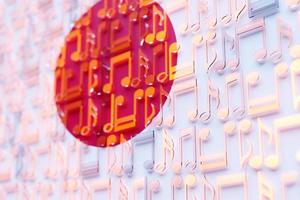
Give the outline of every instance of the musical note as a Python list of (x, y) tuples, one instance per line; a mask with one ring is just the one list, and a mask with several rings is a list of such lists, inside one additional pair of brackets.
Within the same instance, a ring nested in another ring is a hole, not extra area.
[[(117, 155), (116, 150), (112, 149), (113, 148), (108, 148), (107, 151), (107, 174), (114, 175), (121, 177), (123, 173), (122, 162), (121, 164), (122, 160), (121, 159), (118, 159)], [(119, 161), (121, 160), (121, 162)]]
[(135, 137), (132, 142), (132, 152), (131, 159), (130, 163), (124, 166), (124, 171), (128, 176), (132, 176), (132, 175), (134, 171), (135, 155), (137, 151), (135, 150), (137, 146), (139, 146), (143, 145), (144, 148), (146, 147), (144, 145), (149, 144), (151, 145), (150, 154), (150, 159), (145, 160), (143, 164), (144, 168), (146, 169), (148, 173), (152, 173), (154, 169), (155, 161), (155, 137), (154, 130), (153, 132), (145, 134), (142, 134)]
[(82, 38), (83, 38), (81, 33), (81, 29), (75, 29), (67, 36), (66, 41), (66, 42), (71, 43), (69, 42), (75, 41), (76, 43), (76, 47), (74, 52), (72, 52), (71, 56), (71, 60), (75, 62), (81, 61), (83, 53), (82, 42)]
[(108, 30), (108, 23), (105, 21), (101, 21), (97, 28), (96, 39), (96, 40), (91, 49), (91, 57), (94, 59), (99, 58), (101, 54), (103, 51), (104, 46), (103, 42), (103, 33), (106, 33)]
[(244, 172), (240, 173), (232, 174), (220, 176), (217, 177), (217, 186), (216, 199), (219, 200), (221, 199), (221, 192), (223, 188), (228, 188), (242, 186), (243, 188), (244, 193), (243, 198), (244, 200), (248, 200), (248, 188), (247, 177), (246, 173), (242, 173)]
[[(150, 85), (151, 80), (149, 80), (154, 78), (149, 78), (149, 71), (148, 73), (150, 66), (150, 60), (147, 56), (142, 50), (143, 49), (139, 49), (138, 54), (139, 55), (138, 62), (138, 73), (136, 77), (133, 77), (132, 81), (131, 82), (131, 87), (136, 88), (138, 88), (140, 85), (142, 81), (142, 78), (145, 76), (146, 81), (145, 79), (147, 85)], [(144, 71), (144, 73), (141, 72)]]
[[(156, 42), (154, 41), (163, 42), (166, 40), (167, 36), (167, 30), (168, 18), (165, 12), (162, 11), (158, 9), (158, 8), (154, 3), (152, 6), (152, 19), (153, 21), (152, 32), (145, 36), (145, 42), (150, 45), (152, 45)], [(163, 26), (163, 30), (159, 31), (157, 25), (162, 26)], [(159, 22), (157, 21), (157, 17), (159, 18)]]
[(115, 83), (114, 79), (115, 75), (115, 71), (117, 67), (122, 66), (126, 66), (128, 73), (128, 75), (121, 79), (121, 85), (126, 88), (129, 87), (132, 80), (132, 52), (130, 51), (128, 51), (115, 56), (113, 56), (110, 60), (110, 68), (109, 83), (104, 84), (103, 88), (103, 92), (109, 94), (110, 94), (114, 91), (114, 87), (113, 87)]
[(128, 25), (126, 25), (128, 32), (125, 36), (120, 37), (116, 37), (117, 33), (120, 32), (120, 31), (122, 27), (122, 23), (120, 19), (116, 19), (111, 22), (111, 26), (110, 35), (111, 35), (110, 40), (110, 46), (111, 52), (113, 55), (122, 53), (131, 49), (132, 45), (133, 34), (134, 28), (134, 24), (137, 23), (138, 18), (138, 14), (135, 12), (133, 12), (129, 14), (128, 21)]
[[(258, 126), (259, 130), (258, 134), (259, 148), (259, 154), (251, 158), (249, 164), (253, 169), (257, 170), (261, 169), (263, 164), (268, 168), (272, 170), (276, 170), (279, 166), (279, 152), (278, 139), (277, 134), (275, 134), (262, 122), (260, 118), (258, 118), (257, 121)], [(265, 155), (265, 148), (266, 144), (263, 139), (263, 134), (267, 134), (269, 143), (274, 149), (275, 153), (271, 154), (268, 156)]]
[(224, 134), (224, 150), (219, 153), (216, 153), (209, 155), (204, 154), (203, 149), (204, 144), (208, 139), (210, 135), (210, 131), (208, 128), (204, 128), (200, 130), (199, 131), (198, 138), (197, 140), (199, 144), (199, 157), (198, 159), (200, 163), (199, 162), (199, 167), (202, 173), (206, 173), (213, 172), (225, 169), (227, 166), (227, 150), (228, 136)]
[[(245, 136), (248, 134), (252, 131), (252, 123), (250, 120), (246, 119), (245, 119), (241, 121), (240, 122), (238, 128), (239, 154), (240, 160), (240, 164), (242, 168), (246, 168), (246, 167), (249, 163), (253, 153), (253, 144), (248, 144), (248, 149), (246, 153), (245, 150)], [(247, 143), (249, 143), (247, 139), (246, 142)]]
[[(168, 58), (166, 55), (165, 58), (165, 68), (164, 72), (160, 72), (157, 76), (157, 78), (156, 78), (159, 83), (164, 83), (168, 80), (173, 80), (179, 77), (181, 77), (180, 76), (177, 71), (177, 64), (176, 66), (177, 61), (176, 59), (178, 54), (179, 48), (178, 44), (176, 43), (172, 43), (169, 47), (165, 46), (165, 50), (167, 50), (166, 48), (168, 48)], [(165, 45), (167, 45), (166, 42)]]
[[(73, 70), (69, 69), (63, 68), (56, 70), (55, 75), (56, 80), (59, 80), (55, 86), (57, 94), (56, 95), (56, 102), (59, 103), (65, 102), (74, 101), (82, 97), (83, 92), (82, 90), (84, 79), (85, 74), (88, 70), (88, 66), (84, 63), (79, 65), (79, 77), (75, 77), (75, 73)], [(78, 83), (73, 85), (74, 84), (70, 85), (69, 81), (74, 78), (78, 78)]]
[(279, 99), (280, 95), (279, 90), (279, 81), (282, 79), (286, 78), (288, 74), (288, 67), (285, 65), (277, 64), (279, 65), (275, 66), (274, 73), (274, 77), (275, 83), (274, 85), (275, 89), (275, 93), (267, 96), (255, 98), (250, 98), (250, 90), (251, 86), (252, 88), (257, 86), (260, 80), (260, 75), (256, 72), (250, 73), (246, 78), (245, 97), (247, 101), (247, 113), (252, 117), (260, 117), (272, 114), (278, 113), (280, 109), (280, 103)]
[(207, 82), (207, 110), (201, 113), (200, 114), (199, 118), (203, 123), (207, 123), (211, 117), (212, 107), (212, 100), (215, 100), (216, 102), (216, 106), (218, 110), (220, 103), (220, 93), (218, 88), (214, 85), (210, 79), (208, 79)]
[(193, 111), (188, 112), (188, 116), (189, 120), (194, 121), (198, 118), (199, 111), (198, 102), (198, 90), (197, 79), (193, 78), (191, 79), (183, 80), (183, 81), (175, 83), (173, 86), (173, 89), (171, 93), (171, 105), (170, 103), (171, 108), (170, 117), (169, 115), (166, 119), (166, 123), (169, 127), (173, 127), (175, 124), (175, 105), (176, 97), (180, 95), (192, 92), (194, 95), (195, 102), (195, 106), (193, 109)]
[(127, 130), (136, 127), (137, 115), (138, 101), (141, 101), (144, 97), (144, 91), (141, 89), (139, 89), (134, 92), (133, 99), (133, 109), (132, 114), (124, 115), (126, 116), (119, 117), (119, 107), (123, 106), (125, 102), (125, 97), (121, 95), (120, 95), (116, 97), (115, 94), (111, 94), (111, 117), (110, 122), (105, 124), (103, 128), (104, 132), (109, 133), (113, 131), (118, 132), (123, 130)]
[(98, 109), (95, 104), (93, 100), (92, 99), (88, 99), (88, 108), (87, 121), (87, 125), (82, 127), (80, 133), (83, 136), (89, 136), (91, 133), (92, 135), (91, 130), (97, 126), (98, 120)]
[(63, 112), (59, 112), (59, 114), (62, 119), (63, 123), (67, 125), (67, 127), (69, 127), (68, 124), (69, 124), (68, 122), (71, 117), (71, 116), (75, 116), (77, 119), (76, 118), (76, 123), (74, 123), (74, 126), (69, 128), (73, 131), (71, 132), (76, 133), (74, 134), (79, 135), (81, 131), (81, 129), (83, 125), (83, 105), (82, 100), (81, 100), (70, 103), (69, 103), (63, 107)]
[[(179, 161), (174, 162), (172, 167), (174, 172), (178, 174), (181, 173), (183, 167), (185, 168), (189, 168), (190, 171), (193, 172), (196, 170), (197, 166), (197, 157), (196, 132), (196, 127), (194, 127), (190, 128), (184, 129), (180, 131), (179, 144)], [(183, 147), (187, 147), (188, 146), (184, 145), (184, 141), (189, 139), (192, 141), (193, 145), (191, 148), (191, 149), (193, 153), (193, 160), (186, 160), (184, 163), (184, 149), (187, 149)]]
[(165, 100), (166, 100), (170, 99), (167, 97), (169, 97), (169, 93), (166, 91), (165, 90), (161, 84), (159, 87), (160, 92), (159, 90), (159, 97), (160, 101), (159, 105), (160, 111), (158, 114), (159, 115), (155, 117), (154, 120), (153, 120), (156, 127), (159, 128), (163, 125), (164, 119), (164, 111), (163, 107)]
[(175, 154), (174, 148), (174, 144), (173, 140), (170, 135), (166, 129), (164, 129), (162, 130), (163, 134), (163, 146), (162, 144), (163, 150), (163, 160), (160, 162), (156, 163), (155, 168), (154, 166), (154, 171), (157, 173), (162, 175), (165, 174), (168, 168), (167, 167), (167, 155), (169, 152), (169, 160), (172, 161), (173, 161), (174, 157), (174, 152)]
[[(153, 99), (155, 96), (156, 92), (154, 87), (148, 87), (145, 92), (145, 110), (144, 108), (145, 116), (145, 127), (150, 124), (152, 120), (155, 116), (157, 113), (155, 107), (153, 103), (150, 103), (151, 107), (150, 105), (149, 107), (149, 99)], [(149, 108), (150, 106), (151, 110), (150, 115), (149, 112)]]
[(273, 63), (276, 64), (280, 63), (282, 61), (283, 51), (283, 45), (284, 39), (287, 39), (288, 44), (288, 48), (290, 48), (293, 42), (293, 32), (290, 26), (285, 23), (282, 18), (278, 18), (277, 21), (277, 27), (279, 40), (279, 44), (278, 49), (270, 53), (270, 58)]
[(256, 33), (262, 33), (262, 48), (256, 51), (255, 57), (256, 61), (260, 64), (262, 64), (266, 61), (268, 52), (267, 48), (267, 44), (265, 27), (265, 23), (264, 19), (259, 19), (254, 21), (253, 21), (241, 27), (237, 28), (237, 33), (236, 31), (237, 37), (237, 45), (238, 50), (236, 51), (239, 51), (239, 40), (243, 38), (248, 37)]
[(238, 84), (237, 83), (238, 81), (240, 84), (241, 102), (241, 106), (233, 108), (232, 112), (238, 119), (242, 118), (245, 112), (244, 92), (243, 78), (243, 74), (236, 72), (230, 74), (225, 77), (225, 107), (223, 108), (219, 108), (218, 111), (218, 118), (222, 121), (227, 121), (230, 115), (230, 90), (228, 90)]

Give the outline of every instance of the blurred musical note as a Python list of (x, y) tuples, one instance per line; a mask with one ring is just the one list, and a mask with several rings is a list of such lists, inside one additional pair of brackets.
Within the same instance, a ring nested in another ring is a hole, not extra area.
[(223, 188), (227, 188), (234, 187), (242, 186), (243, 188), (243, 198), (244, 200), (248, 200), (248, 186), (247, 177), (246, 173), (242, 172), (240, 173), (232, 174), (220, 176), (217, 177), (217, 186), (216, 199), (219, 200), (221, 199), (221, 192)]
[(208, 155), (203, 152), (204, 150), (203, 146), (210, 136), (210, 131), (208, 128), (204, 128), (200, 130), (199, 131), (198, 138), (197, 140), (199, 144), (199, 157), (198, 159), (200, 163), (199, 164), (200, 172), (205, 173), (213, 172), (226, 169), (227, 165), (227, 144), (228, 136), (224, 134), (224, 149), (220, 153), (216, 153)]
[(212, 111), (212, 101), (215, 100), (216, 102), (216, 107), (218, 110), (220, 103), (220, 95), (219, 88), (218, 88), (214, 85), (210, 79), (208, 79), (207, 82), (207, 110), (203, 112), (200, 113), (199, 118), (203, 123), (206, 123), (210, 120)]
[[(180, 131), (179, 144), (179, 148), (178, 152), (179, 156), (179, 160), (173, 162), (173, 166), (172, 167), (174, 172), (178, 174), (181, 173), (183, 168), (189, 168), (190, 171), (193, 172), (196, 170), (197, 166), (197, 147), (196, 140), (197, 142), (196, 135), (196, 127), (192, 127), (190, 128), (184, 129)], [(190, 160), (184, 159), (184, 156), (186, 151), (183, 150), (188, 149), (192, 151), (193, 153), (193, 160)], [(191, 148), (187, 148), (187, 145), (184, 145), (184, 141), (186, 140), (191, 140), (193, 144)]]
[(162, 175), (165, 174), (168, 168), (167, 165), (167, 155), (169, 152), (169, 160), (170, 162), (173, 161), (174, 157), (174, 152), (175, 154), (174, 147), (174, 143), (172, 138), (169, 133), (166, 129), (164, 129), (162, 130), (163, 134), (163, 146), (162, 144), (163, 152), (163, 158), (161, 162), (157, 162), (155, 165), (154, 170), (155, 172)]
[(235, 118), (241, 119), (245, 113), (244, 90), (243, 74), (237, 72), (229, 74), (225, 78), (225, 105), (223, 109), (223, 107), (218, 109), (218, 118), (222, 121), (227, 121), (230, 115), (231, 102), (230, 97), (230, 88), (235, 86), (239, 81), (240, 85), (241, 101), (241, 105), (236, 107), (232, 109), (232, 113), (237, 117)]
[(278, 18), (277, 21), (277, 27), (279, 40), (279, 44), (278, 49), (270, 53), (270, 58), (273, 63), (276, 64), (280, 63), (282, 60), (284, 43), (284, 39), (287, 39), (288, 48), (290, 48), (293, 42), (293, 32), (290, 26), (284, 22), (282, 18)]
[(189, 120), (194, 121), (197, 119), (199, 113), (198, 100), (198, 90), (197, 79), (193, 78), (185, 80), (184, 80), (180, 82), (176, 82), (173, 87), (173, 89), (171, 93), (171, 105), (170, 103), (171, 109), (170, 116), (169, 116), (164, 120), (166, 120), (166, 124), (170, 127), (173, 127), (175, 124), (176, 123), (175, 118), (175, 106), (176, 98), (180, 95), (182, 95), (190, 92), (194, 94), (195, 106), (192, 110), (194, 110), (189, 112), (188, 111), (187, 117), (188, 115)]
[(250, 88), (256, 87), (259, 83), (260, 79), (260, 75), (256, 72), (251, 73), (247, 75), (246, 80), (245, 95), (247, 102), (247, 113), (252, 117), (260, 117), (272, 114), (278, 113), (280, 109), (280, 104), (279, 99), (280, 95), (279, 90), (280, 79), (282, 79), (286, 78), (288, 74), (288, 70), (287, 66), (278, 64), (280, 65), (275, 66), (274, 73), (274, 79), (275, 83), (274, 84), (275, 93), (267, 96), (255, 98), (251, 98), (250, 95)]
[[(263, 164), (268, 168), (274, 170), (276, 170), (279, 166), (279, 151), (278, 136), (274, 133), (262, 122), (260, 118), (258, 118), (257, 121), (258, 126), (259, 130), (258, 134), (259, 150), (259, 154), (251, 158), (249, 164), (253, 169), (257, 170), (261, 169)], [(265, 133), (268, 137), (269, 145), (274, 148), (274, 153), (270, 154), (271, 155), (266, 156), (265, 150), (267, 145), (263, 138)]]
[(262, 64), (266, 61), (268, 53), (267, 46), (266, 33), (265, 26), (265, 22), (263, 18), (262, 19), (258, 19), (247, 24), (241, 27), (239, 27), (238, 26), (236, 35), (237, 33), (238, 49), (239, 47), (239, 40), (243, 38), (248, 37), (256, 33), (261, 33), (262, 35), (262, 47), (256, 51), (255, 57), (256, 61), (260, 64)]

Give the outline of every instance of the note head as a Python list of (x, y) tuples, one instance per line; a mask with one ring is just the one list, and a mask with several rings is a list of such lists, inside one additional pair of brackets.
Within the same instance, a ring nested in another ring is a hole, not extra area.
[(196, 23), (191, 25), (191, 30), (193, 34), (194, 32), (194, 34), (199, 32), (200, 30), (200, 23)]
[(257, 156), (252, 156), (249, 162), (249, 166), (255, 170), (260, 170), (262, 168), (263, 162), (263, 156), (259, 155)]
[(106, 16), (107, 10), (105, 9), (100, 9), (97, 14), (98, 17), (102, 19), (104, 19)]
[(218, 119), (222, 121), (223, 122), (224, 122), (228, 121), (229, 113), (228, 109), (220, 108), (217, 112)]
[(233, 59), (235, 60), (231, 60), (227, 62), (227, 65), (232, 72), (233, 72), (237, 71), (239, 64), (240, 64), (239, 59)]
[(281, 79), (283, 79), (287, 77), (289, 73), (289, 68), (287, 64), (285, 63), (279, 63), (279, 64), (275, 66), (275, 71), (277, 76)]
[(154, 75), (150, 74), (152, 75), (148, 75), (145, 77), (145, 81), (146, 85), (151, 86), (154, 84), (155, 79), (155, 75)]
[(131, 82), (131, 87), (136, 88), (138, 88), (140, 86), (141, 82), (142, 81), (138, 78), (133, 78)]
[(150, 45), (153, 45), (156, 37), (157, 36), (153, 33), (148, 34), (145, 38), (145, 42)]
[(128, 11), (128, 4), (126, 3), (121, 3), (123, 4), (119, 4), (118, 7), (119, 9), (118, 10), (120, 14), (126, 15)]
[(264, 64), (266, 60), (267, 56), (267, 50), (265, 49), (261, 49), (259, 50), (255, 53), (255, 57), (256, 61), (260, 64)]
[(230, 121), (224, 124), (224, 131), (226, 135), (230, 136), (234, 136), (236, 133), (236, 125), (234, 121)]
[(191, 122), (196, 122), (198, 118), (198, 109), (188, 112), (188, 117)]
[(161, 31), (156, 34), (156, 40), (160, 42), (163, 42), (167, 40), (167, 31), (165, 30), (163, 31)]
[(164, 124), (170, 128), (173, 128), (175, 124), (175, 117), (173, 116), (169, 116), (165, 118), (165, 123)]
[(108, 83), (104, 85), (102, 89), (103, 92), (107, 94), (111, 94), (112, 90), (112, 84)]
[(106, 13), (107, 18), (109, 19), (113, 19), (116, 15), (116, 10), (113, 8), (109, 8)]
[(173, 172), (178, 175), (182, 173), (182, 168), (181, 164), (177, 162), (173, 162), (172, 167)]
[(168, 74), (166, 72), (162, 72), (158, 74), (156, 79), (158, 79), (156, 80), (160, 83), (166, 83), (168, 79)]
[(143, 164), (144, 168), (146, 169), (148, 173), (152, 173), (154, 169), (154, 162), (151, 160), (146, 160)]
[(235, 108), (233, 111), (234, 114), (237, 120), (238, 119), (239, 120), (243, 118), (245, 114), (245, 109), (243, 108)]
[(114, 127), (112, 124), (113, 123), (108, 123), (103, 126), (103, 131), (106, 133), (111, 133), (113, 131)]
[(179, 27), (180, 34), (184, 36), (187, 35), (188, 31), (189, 33), (189, 28), (188, 24), (185, 24)]
[(131, 78), (127, 76), (128, 77), (124, 77), (121, 81), (121, 85), (126, 88), (128, 88), (130, 86), (131, 82)]
[(155, 193), (158, 193), (160, 190), (160, 182), (157, 180), (155, 180), (151, 182), (150, 185), (150, 190)]
[(300, 45), (296, 45), (292, 46), (289, 50), (289, 55), (294, 59), (300, 58)]
[(279, 50), (277, 50), (271, 53), (270, 54), (270, 59), (273, 64), (277, 64), (281, 62), (282, 60), (282, 52)]
[(77, 124), (73, 127), (72, 131), (75, 135), (79, 135), (80, 133), (81, 128), (79, 124)]
[(85, 126), (81, 128), (80, 135), (83, 136), (90, 136), (91, 134), (91, 128), (89, 126)]
[(76, 62), (80, 61), (81, 57), (81, 54), (78, 52), (73, 52), (71, 55), (71, 60), (75, 62)]
[(200, 114), (199, 119), (204, 123), (208, 123), (211, 117), (211, 113), (209, 112), (204, 112)]
[(133, 165), (132, 165), (127, 164), (123, 166), (123, 171), (128, 177), (132, 177), (133, 175)]
[(260, 76), (258, 72), (255, 72), (251, 73), (248, 77), (248, 83), (253, 87), (257, 86), (257, 84), (258, 84), (260, 80)]
[(210, 129), (208, 128), (204, 128), (199, 131), (199, 136), (202, 141), (207, 142), (209, 141), (210, 137)]
[(191, 188), (192, 188), (196, 187), (197, 183), (197, 179), (195, 175), (189, 174), (191, 175), (187, 175), (187, 178), (186, 176), (184, 183), (185, 181), (185, 184), (189, 186)]
[(268, 156), (265, 160), (264, 165), (268, 168), (274, 171), (278, 169), (279, 165), (280, 162), (279, 157), (278, 155), (272, 155)]
[(172, 181), (172, 185), (177, 189), (180, 190), (178, 189), (182, 189), (183, 184), (183, 180), (182, 177), (177, 175), (177, 176), (174, 177)]
[(249, 134), (251, 132), (252, 126), (252, 122), (250, 120), (246, 119), (245, 119), (241, 121), (239, 125), (239, 128), (242, 134)]
[(193, 43), (196, 47), (200, 47), (203, 42), (203, 36), (199, 35), (197, 35), (193, 37)]

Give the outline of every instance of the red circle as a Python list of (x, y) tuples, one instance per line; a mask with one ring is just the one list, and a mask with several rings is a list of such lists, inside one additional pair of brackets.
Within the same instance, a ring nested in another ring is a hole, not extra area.
[(101, 147), (114, 146), (130, 139), (144, 130), (161, 109), (172, 86), (175, 75), (177, 60), (177, 52), (178, 48), (174, 31), (170, 19), (158, 3), (147, 1), (143, 5), (136, 1), (132, 1), (116, 4), (112, 1), (103, 0), (88, 10), (75, 24), (73, 28), (66, 38), (58, 60), (55, 72), (55, 98), (59, 116), (66, 127), (71, 134), (86, 144)]

